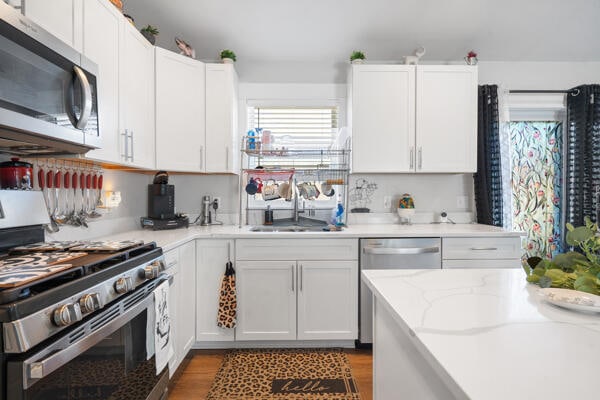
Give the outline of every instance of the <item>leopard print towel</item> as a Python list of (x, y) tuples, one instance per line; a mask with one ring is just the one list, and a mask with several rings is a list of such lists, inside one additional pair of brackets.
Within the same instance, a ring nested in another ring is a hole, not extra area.
[(236, 313), (237, 305), (236, 292), (235, 271), (231, 262), (228, 262), (226, 266), (226, 271), (221, 283), (218, 314), (217, 319), (217, 325), (222, 328), (234, 328), (236, 325)]

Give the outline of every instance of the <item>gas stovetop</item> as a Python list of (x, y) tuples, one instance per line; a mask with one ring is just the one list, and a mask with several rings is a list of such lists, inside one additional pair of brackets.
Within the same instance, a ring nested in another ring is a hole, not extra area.
[(132, 263), (143, 263), (142, 258), (152, 258), (163, 253), (154, 243), (145, 244), (141, 241), (100, 241), (88, 242), (78, 241), (74, 242), (51, 242), (37, 243), (16, 247), (0, 258), (0, 321), (7, 321), (17, 319), (57, 302), (72, 294), (111, 278), (132, 267)]
[[(84, 242), (70, 243), (66, 242), (36, 243), (13, 248), (0, 258), (0, 321), (3, 333), (4, 353), (22, 353), (67, 328), (74, 325), (142, 287), (153, 284), (165, 269), (164, 259), (161, 248), (154, 243), (144, 243), (140, 241), (120, 242)], [(7, 273), (3, 278), (2, 271)]]

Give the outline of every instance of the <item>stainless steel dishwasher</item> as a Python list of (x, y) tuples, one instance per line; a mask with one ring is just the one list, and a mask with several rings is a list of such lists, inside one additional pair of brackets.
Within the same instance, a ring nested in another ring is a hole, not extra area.
[[(405, 238), (399, 239), (360, 239), (360, 271), (364, 270), (385, 269), (441, 269), (441, 238)], [(359, 278), (359, 340), (360, 344), (367, 344), (372, 343), (372, 309), (373, 305), (372, 294), (366, 285)]]

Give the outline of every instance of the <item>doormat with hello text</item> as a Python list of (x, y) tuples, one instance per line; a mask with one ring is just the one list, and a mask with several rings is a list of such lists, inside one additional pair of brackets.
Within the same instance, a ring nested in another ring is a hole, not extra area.
[(287, 399), (360, 400), (360, 395), (351, 371), (350, 364), (346, 355), (343, 351), (336, 349), (236, 349), (226, 353), (206, 400), (221, 400), (250, 399), (256, 400)]

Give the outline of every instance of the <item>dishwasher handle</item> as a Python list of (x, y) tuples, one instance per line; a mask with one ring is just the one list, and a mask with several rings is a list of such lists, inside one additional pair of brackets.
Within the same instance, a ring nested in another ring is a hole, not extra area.
[(413, 255), (431, 253), (439, 253), (441, 249), (437, 246), (427, 247), (405, 247), (401, 248), (383, 247), (370, 247), (368, 246), (363, 248), (363, 253), (367, 254), (380, 255)]

